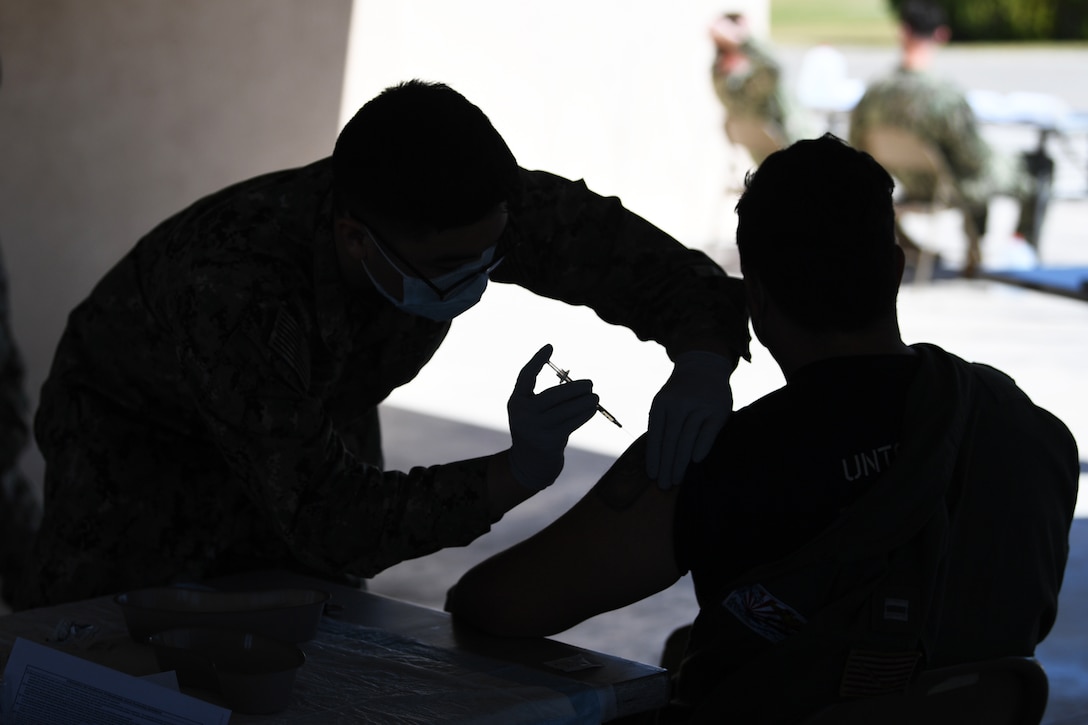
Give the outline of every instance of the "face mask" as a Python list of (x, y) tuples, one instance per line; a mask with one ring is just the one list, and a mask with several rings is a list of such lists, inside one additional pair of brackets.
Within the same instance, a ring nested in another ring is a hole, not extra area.
[[(374, 277), (363, 260), (363, 267), (374, 286), (399, 309), (405, 312), (437, 321), (448, 321), (472, 307), (480, 300), (489, 280), (488, 275), (481, 271), (462, 284), (455, 293), (443, 299), (421, 279), (405, 275), (379, 245), (375, 246), (402, 278), (403, 300), (398, 300), (388, 293)], [(497, 249), (493, 246), (485, 250), (479, 259), (465, 264), (453, 271), (430, 279), (437, 288), (445, 288), (465, 279), (466, 275), (489, 265)]]

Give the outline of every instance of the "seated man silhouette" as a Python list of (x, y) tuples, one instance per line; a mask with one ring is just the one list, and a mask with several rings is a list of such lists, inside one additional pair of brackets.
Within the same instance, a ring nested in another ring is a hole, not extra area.
[[(933, 65), (940, 48), (951, 36), (943, 9), (928, 0), (904, 0), (899, 7), (900, 62), (895, 71), (871, 83), (851, 113), (849, 139), (852, 145), (863, 149), (866, 131), (885, 124), (911, 131), (937, 148), (945, 158), (958, 187), (971, 210), (970, 215), (980, 236), (987, 232), (989, 201), (996, 195), (1008, 195), (1018, 200), (1020, 209), (1014, 238), (1025, 240), (1037, 249), (1050, 192), (1054, 163), (1042, 149), (1016, 156), (1002, 154), (991, 147), (981, 135), (978, 122), (963, 90), (956, 83), (932, 73)], [(931, 177), (903, 174), (899, 179), (908, 198), (930, 198), (934, 181)]]
[(470, 570), (449, 593), (447, 607), (459, 621), (503, 636), (550, 636), (602, 612), (622, 607), (666, 588), (690, 570), (700, 608), (675, 676), (672, 711), (718, 720), (726, 711), (739, 722), (791, 722), (838, 700), (900, 691), (922, 669), (1007, 655), (1029, 656), (1054, 624), (1080, 468), (1075, 441), (1061, 421), (1037, 406), (1005, 374), (983, 364), (969, 363), (931, 344), (905, 345), (897, 325), (896, 298), (905, 259), (893, 233), (892, 179), (870, 156), (829, 135), (773, 153), (749, 178), (737, 206), (737, 239), (753, 329), (784, 372), (786, 386), (731, 414), (707, 458), (690, 469), (678, 489), (659, 491), (640, 468), (642, 439), (626, 451), (588, 495), (545, 530)]

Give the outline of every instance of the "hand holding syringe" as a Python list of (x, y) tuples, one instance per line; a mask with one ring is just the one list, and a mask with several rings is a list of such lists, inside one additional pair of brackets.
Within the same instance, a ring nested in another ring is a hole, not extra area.
[[(564, 370), (558, 367), (549, 360), (546, 362), (553, 370), (562, 383), (568, 383), (573, 382), (571, 378), (568, 370)], [(601, 414), (618, 427), (623, 427), (615, 417), (599, 404), (595, 407)]]

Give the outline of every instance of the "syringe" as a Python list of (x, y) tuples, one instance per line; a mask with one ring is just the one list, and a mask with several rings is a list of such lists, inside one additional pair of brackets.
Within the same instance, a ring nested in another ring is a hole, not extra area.
[[(568, 383), (573, 382), (571, 378), (568, 370), (563, 370), (558, 367), (549, 360), (547, 363), (555, 372), (562, 383)], [(622, 427), (622, 425), (615, 417), (599, 404), (595, 407), (603, 416), (618, 427)]]

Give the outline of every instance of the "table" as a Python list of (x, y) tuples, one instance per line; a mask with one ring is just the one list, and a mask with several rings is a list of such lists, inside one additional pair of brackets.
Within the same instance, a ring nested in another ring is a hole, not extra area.
[[(299, 671), (288, 710), (269, 716), (233, 714), (230, 723), (338, 723), (394, 721), (399, 723), (466, 722), (600, 722), (661, 707), (668, 701), (669, 682), (666, 670), (546, 639), (502, 639), (455, 625), (448, 614), (394, 599), (284, 572), (259, 572), (215, 581), (217, 588), (238, 590), (287, 587), (319, 588), (332, 594), (315, 640), (301, 645), (308, 659)], [(0, 671), (17, 636), (41, 643), (52, 641), (60, 622), (95, 626), (94, 639), (57, 647), (138, 677), (159, 670), (149, 647), (129, 640), (121, 612), (110, 596), (0, 616)]]

